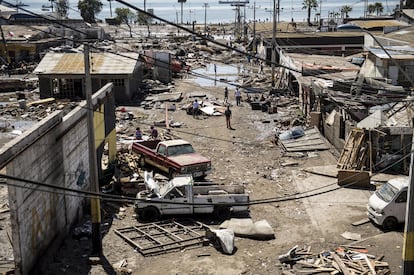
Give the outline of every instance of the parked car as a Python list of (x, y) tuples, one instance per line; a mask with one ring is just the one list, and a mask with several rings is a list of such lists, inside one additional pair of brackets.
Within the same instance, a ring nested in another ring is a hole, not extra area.
[(369, 219), (373, 221), (376, 224), (386, 229), (393, 229), (399, 224), (405, 222), (406, 208), (408, 186), (409, 182), (408, 178), (401, 177), (399, 178), (393, 178), (381, 186), (369, 199), (368, 206), (367, 205)]

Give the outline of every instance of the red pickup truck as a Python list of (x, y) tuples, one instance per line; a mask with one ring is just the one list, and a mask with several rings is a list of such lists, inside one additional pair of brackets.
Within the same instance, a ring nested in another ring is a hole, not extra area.
[(170, 179), (179, 174), (192, 174), (193, 178), (204, 178), (211, 170), (211, 161), (197, 153), (195, 151), (191, 144), (184, 140), (178, 139), (176, 140), (168, 140), (164, 141), (156, 140), (138, 141), (133, 143), (132, 148), (132, 152), (139, 155), (139, 166), (144, 167), (147, 165), (151, 166), (166, 174)]

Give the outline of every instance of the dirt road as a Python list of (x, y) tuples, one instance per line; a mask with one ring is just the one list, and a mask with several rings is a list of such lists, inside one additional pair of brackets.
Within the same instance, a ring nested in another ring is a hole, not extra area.
[[(191, 249), (145, 258), (114, 233), (114, 229), (131, 226), (139, 224), (133, 211), (132, 205), (124, 205), (125, 211), (113, 214), (112, 219), (104, 220), (103, 257), (98, 264), (90, 264), (87, 257), (90, 250), (90, 239), (76, 240), (69, 238), (49, 265), (49, 274), (116, 274), (197, 274), (282, 274), (282, 268), (277, 256), (285, 253), (295, 245), (311, 247), (311, 251), (318, 253), (322, 251), (333, 250), (340, 244), (346, 244), (350, 242), (340, 235), (346, 231), (359, 234), (363, 239), (383, 233), (370, 223), (354, 227), (351, 223), (366, 217), (365, 207), (370, 191), (340, 189), (340, 190), (311, 198), (287, 200), (282, 202), (255, 205), (251, 207), (250, 215), (254, 221), (266, 219), (274, 230), (276, 239), (268, 241), (261, 241), (237, 237), (235, 243), (237, 250), (234, 255), (224, 255), (212, 246)], [(222, 87), (201, 88), (196, 86), (190, 79), (176, 80), (176, 91), (183, 92), (184, 100), (177, 105), (177, 111), (169, 113), (169, 119), (183, 123), (182, 127), (170, 130), (175, 134), (191, 142), (197, 151), (211, 159), (213, 168), (212, 174), (208, 178), (220, 184), (244, 184), (251, 200), (276, 197), (282, 197), (336, 183), (332, 178), (313, 175), (300, 170), (304, 167), (333, 165), (337, 162), (329, 150), (305, 154), (301, 158), (283, 157), (279, 148), (273, 141), (273, 128), (278, 125), (277, 121), (294, 109), (292, 106), (280, 109), (277, 114), (271, 114), (251, 109), (249, 104), (242, 102), (241, 106), (235, 106), (235, 100), (231, 89), (229, 99), (232, 104), (232, 121), (233, 130), (227, 129), (224, 116), (201, 116), (197, 120), (178, 107), (192, 100), (189, 96), (195, 91), (205, 93), (203, 100), (223, 99), (224, 91)], [(145, 110), (138, 107), (128, 107), (128, 111), (147, 114), (145, 120), (135, 120), (132, 130), (138, 125), (144, 130), (155, 121), (164, 119), (164, 109)], [(400, 255), (399, 240), (396, 240), (396, 247), (392, 253), (386, 254), (383, 260), (398, 263)], [(376, 252), (381, 250), (380, 241), (376, 240), (377, 245), (367, 244), (376, 248)], [(399, 274), (399, 266), (393, 266), (393, 273)], [(295, 166), (283, 166), (287, 162), (297, 162)], [(208, 224), (214, 227), (218, 225)]]

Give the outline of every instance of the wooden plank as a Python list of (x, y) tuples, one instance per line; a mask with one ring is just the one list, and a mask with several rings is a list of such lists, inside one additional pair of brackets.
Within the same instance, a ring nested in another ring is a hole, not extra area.
[(338, 265), (343, 274), (344, 275), (351, 275), (351, 274), (346, 266), (340, 257), (335, 253), (333, 253), (332, 256), (333, 259)]
[(364, 258), (372, 274), (372, 275), (376, 275), (375, 266), (376, 265), (372, 263), (370, 259), (368, 259), (367, 255), (364, 255)]

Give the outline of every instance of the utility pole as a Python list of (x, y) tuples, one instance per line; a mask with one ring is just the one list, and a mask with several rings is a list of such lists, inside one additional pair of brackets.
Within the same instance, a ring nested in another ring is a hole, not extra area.
[[(89, 56), (89, 46), (86, 42), (84, 46), (85, 80), (85, 89), (87, 104), (87, 117), (88, 139), (89, 161), (89, 176), (90, 192), (99, 193), (97, 162), (95, 142), (94, 125), (94, 109), (92, 101), (92, 91)], [(102, 256), (102, 246), (101, 229), (100, 227), (101, 223), (100, 200), (98, 196), (93, 196), (91, 199), (91, 208), (92, 230), (92, 256)]]
[(272, 93), (275, 87), (275, 73), (276, 53), (276, 23), (276, 0), (273, 0), (273, 18), (272, 37), (272, 43), (271, 62), (271, 79)]
[(413, 134), (411, 149), (411, 154), (410, 167), (409, 178), (410, 182), (407, 193), (407, 199), (405, 221), (404, 235), (403, 256), (403, 275), (409, 275), (414, 274), (414, 219), (410, 218), (414, 214), (414, 210), (412, 204), (414, 201), (414, 174), (413, 176), (414, 170), (414, 164), (413, 166), (414, 156), (413, 144), (414, 138), (414, 131)]
[(203, 5), (204, 9), (204, 31), (206, 35), (207, 33), (207, 27), (206, 23), (207, 19), (207, 7), (209, 6), (208, 3), (204, 3)]
[[(181, 26), (183, 23), (183, 3), (187, 2), (185, 1), (187, 0), (178, 0), (179, 4), (180, 2), (181, 8)], [(190, 17), (190, 22), (191, 20), (191, 15)], [(178, 20), (177, 23), (178, 25)]]
[(253, 51), (255, 54), (257, 50), (256, 47), (256, 18), (255, 20), (256, 16), (256, 2), (254, 2), (254, 9), (253, 7), (254, 11), (253, 16), (254, 17), (253, 22)]
[(110, 9), (110, 18), (112, 18), (112, 12), (111, 1), (113, 0), (108, 0)]

